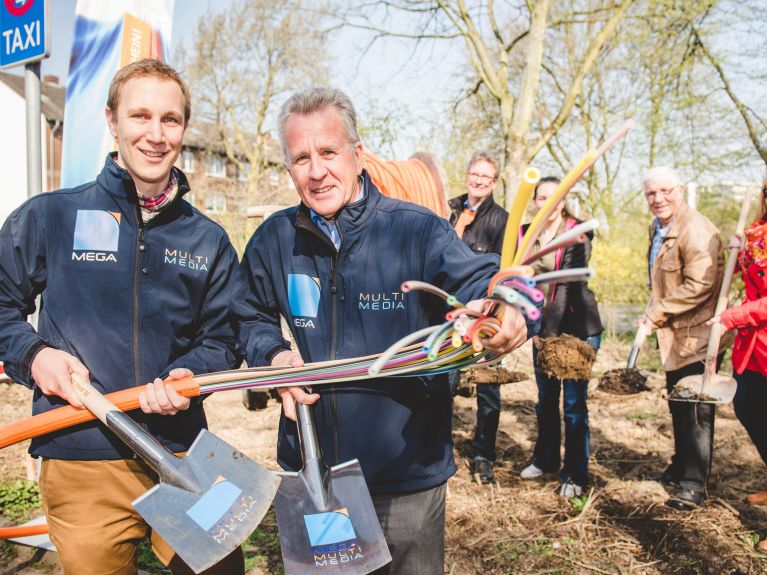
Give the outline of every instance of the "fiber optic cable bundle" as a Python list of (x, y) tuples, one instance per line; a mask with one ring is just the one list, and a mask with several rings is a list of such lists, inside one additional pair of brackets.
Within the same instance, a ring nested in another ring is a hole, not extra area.
[[(571, 269), (537, 274), (529, 264), (548, 252), (586, 241), (586, 234), (598, 226), (596, 219), (583, 222), (534, 253), (529, 253), (545, 222), (555, 207), (593, 163), (634, 126), (630, 120), (597, 150), (590, 150), (564, 179), (536, 216), (518, 243), (519, 227), (525, 208), (540, 177), (538, 170), (529, 167), (524, 173), (505, 231), (500, 270), (489, 283), (487, 295), (479, 308), (469, 307), (438, 287), (419, 281), (407, 281), (402, 284), (402, 292), (417, 290), (429, 292), (443, 299), (448, 307), (444, 323), (419, 330), (401, 339), (382, 353), (363, 357), (311, 363), (298, 367), (258, 367), (219, 372), (168, 381), (180, 395), (191, 397), (235, 389), (263, 390), (295, 386), (316, 386), (383, 377), (406, 377), (438, 374), (474, 365), (488, 365), (503, 359), (484, 348), (483, 341), (501, 330), (504, 313), (512, 308), (534, 323), (540, 316), (544, 295), (540, 288), (541, 284), (586, 281), (595, 274), (588, 268)], [(0, 448), (95, 419), (90, 411), (64, 406), (0, 428)], [(144, 387), (134, 387), (104, 396), (124, 412), (139, 408), (138, 397)], [(28, 535), (23, 526), (0, 529), (0, 539)], [(34, 528), (36, 535), (43, 526)]]

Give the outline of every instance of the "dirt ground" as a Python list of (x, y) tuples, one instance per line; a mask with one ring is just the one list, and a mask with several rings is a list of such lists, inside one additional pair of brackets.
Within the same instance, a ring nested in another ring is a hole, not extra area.
[[(503, 407), (499, 435), (498, 486), (481, 486), (473, 481), (467, 464), (475, 417), (475, 399), (456, 397), (454, 438), (459, 471), (448, 483), (446, 573), (457, 575), (534, 574), (754, 574), (767, 572), (767, 559), (753, 551), (753, 542), (767, 535), (767, 509), (752, 508), (742, 501), (748, 492), (767, 489), (767, 478), (762, 462), (729, 405), (718, 409), (713, 467), (707, 503), (692, 513), (678, 513), (663, 506), (668, 492), (647, 477), (663, 470), (672, 452), (671, 424), (666, 403), (662, 398), (663, 375), (653, 374), (648, 383), (650, 390), (634, 395), (613, 396), (596, 389), (598, 376), (610, 368), (624, 367), (630, 344), (606, 341), (597, 357), (589, 397), (592, 454), (590, 464), (592, 484), (587, 497), (569, 500), (556, 495), (557, 476), (545, 476), (542, 480), (524, 481), (518, 474), (529, 463), (536, 434), (535, 412), (536, 387), (532, 377), (529, 346), (512, 355), (506, 367), (531, 374), (529, 380), (502, 386)], [(269, 468), (275, 468), (275, 440), (279, 406), (271, 400), (266, 411), (247, 412), (242, 406), (239, 393), (225, 392), (205, 401), (211, 430)], [(20, 548), (0, 555), (0, 575), (60, 574), (53, 560)], [(19, 386), (0, 385), (0, 426), (27, 416), (29, 394)], [(35, 474), (25, 454), (26, 444), (0, 450), (0, 481)], [(250, 570), (249, 575), (281, 573), (278, 552), (271, 548), (266, 559)], [(639, 360), (640, 367), (649, 359), (647, 354)]]

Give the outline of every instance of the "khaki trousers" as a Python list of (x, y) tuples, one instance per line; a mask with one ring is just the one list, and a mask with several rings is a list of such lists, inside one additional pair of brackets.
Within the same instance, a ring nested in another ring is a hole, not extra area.
[[(174, 552), (162, 538), (155, 534), (133, 508), (130, 502), (157, 483), (156, 473), (139, 460), (77, 461), (44, 459), (41, 468), (40, 487), (44, 511), (47, 517), (50, 538), (57, 548), (59, 559), (65, 575), (135, 575), (137, 571), (137, 544), (148, 535), (153, 549), (159, 560), (168, 567), (174, 575), (185, 575), (194, 573)], [(244, 573), (243, 551), (239, 548), (220, 562), (206, 571), (205, 575), (236, 575)]]

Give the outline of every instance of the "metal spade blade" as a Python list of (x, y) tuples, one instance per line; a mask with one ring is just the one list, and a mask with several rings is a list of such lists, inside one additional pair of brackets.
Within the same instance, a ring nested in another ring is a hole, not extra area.
[(185, 457), (177, 457), (126, 414), (120, 411), (91, 385), (78, 376), (73, 375), (73, 386), (82, 402), (112, 431), (158, 473), (160, 483), (132, 502), (135, 509), (196, 574), (216, 564), (237, 548), (258, 526), (276, 493), (280, 482), (279, 477), (248, 458), (238, 450), (206, 430), (201, 431)]
[(334, 574), (353, 575), (370, 573), (392, 560), (360, 466), (357, 459), (329, 468), (324, 464), (314, 428), (314, 420), (310, 405), (297, 404), (297, 415), (304, 467), (300, 472), (282, 474), (282, 482), (274, 502), (286, 575)]

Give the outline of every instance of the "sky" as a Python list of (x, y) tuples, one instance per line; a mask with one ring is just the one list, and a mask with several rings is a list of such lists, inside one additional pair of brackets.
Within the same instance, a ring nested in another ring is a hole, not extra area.
[[(378, 42), (368, 48), (369, 33), (344, 27), (336, 31), (331, 38), (332, 45), (322, 57), (332, 56), (330, 66), (330, 84), (342, 89), (350, 95), (358, 111), (363, 113), (374, 108), (378, 115), (391, 113), (403, 120), (397, 128), (396, 140), (390, 159), (405, 159), (418, 150), (420, 144), (435, 122), (445, 121), (447, 105), (455, 96), (456, 86), (450, 71), (460, 69), (464, 62), (463, 47), (460, 42), (446, 42), (424, 45), (415, 52), (410, 41), (390, 39)], [(66, 83), (74, 20), (76, 0), (48, 0), (50, 7), (52, 43), (51, 56), (42, 62), (42, 74), (58, 75), (61, 85)], [(173, 55), (182, 41), (187, 49), (191, 48), (198, 19), (210, 10), (223, 11), (237, 0), (175, 0), (170, 60), (173, 64)], [(740, 80), (738, 86), (751, 105), (762, 104), (763, 82), (744, 82)], [(731, 33), (720, 36), (724, 43), (719, 52), (727, 53), (727, 44), (744, 35)], [(759, 178), (764, 167), (756, 160), (749, 176)], [(758, 86), (756, 95), (748, 89), (749, 85)], [(736, 179), (744, 179), (741, 173), (732, 175)], [(16, 73), (23, 73), (23, 68), (15, 68)], [(443, 150), (428, 150), (438, 154)]]
[[(433, 111), (442, 108), (451, 92), (451, 77), (443, 71), (452, 68), (461, 56), (460, 47), (444, 44), (437, 49), (422, 49), (415, 53), (407, 41), (388, 40), (376, 43), (366, 51), (366, 33), (344, 28), (334, 34), (332, 39), (333, 47), (330, 51), (335, 57), (331, 65), (330, 83), (348, 93), (358, 110), (367, 110), (374, 106), (407, 111), (406, 117), (421, 120), (404, 124), (394, 147), (395, 159), (405, 159), (418, 150), (422, 130), (434, 117)], [(48, 0), (50, 8), (51, 36), (51, 55), (41, 63), (41, 75), (51, 74), (57, 76), (60, 84), (66, 85), (74, 22), (76, 0)], [(235, 0), (175, 0), (170, 60), (173, 64), (173, 53), (183, 41), (188, 51), (191, 47), (198, 19), (212, 8), (216, 12), (225, 10)], [(8, 70), (23, 75), (23, 67)]]

